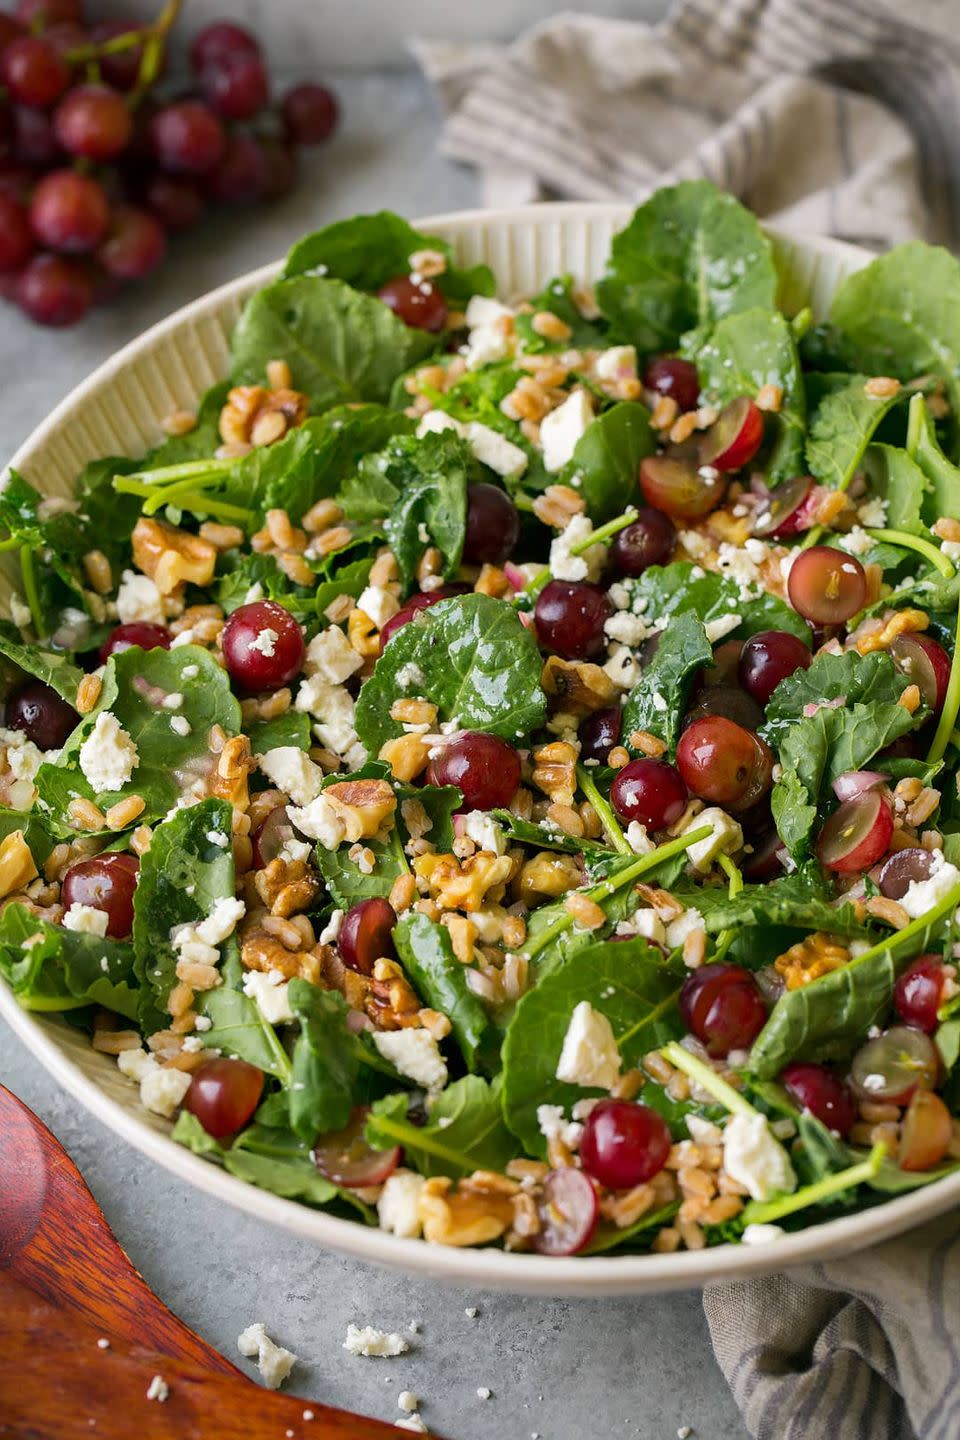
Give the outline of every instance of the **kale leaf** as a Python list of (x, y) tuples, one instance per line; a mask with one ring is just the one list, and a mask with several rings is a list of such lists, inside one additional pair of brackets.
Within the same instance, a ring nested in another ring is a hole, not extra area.
[(806, 447), (806, 467), (818, 480), (832, 488), (846, 489), (881, 421), (904, 398), (902, 393), (879, 397), (868, 394), (865, 388), (868, 377), (863, 375), (826, 377), (822, 382), (824, 392), (812, 415)]
[(713, 649), (706, 636), (703, 622), (687, 610), (671, 618), (662, 633), (654, 656), (643, 669), (639, 679), (627, 697), (623, 712), (623, 735), (628, 738), (635, 731), (645, 731), (660, 737), (672, 752), (676, 744), (689, 693), (697, 670), (713, 660)]
[(408, 1118), (409, 1095), (404, 1092), (387, 1096), (373, 1105), (366, 1129), (367, 1142), (381, 1149), (402, 1144), (407, 1162), (424, 1176), (449, 1175), (458, 1178), (479, 1169), (502, 1172), (508, 1162), (517, 1155), (519, 1147), (516, 1139), (505, 1126), (502, 1109), (501, 1076), (490, 1082), (476, 1075), (467, 1075), (445, 1087), (432, 1104), (426, 1124), (414, 1124)]
[(95, 1003), (133, 1020), (138, 1016), (138, 1002), (133, 947), (128, 943), (77, 932), (47, 923), (18, 903), (10, 903), (0, 915), (0, 972), (21, 1005), (36, 1012), (62, 1012)]
[(655, 450), (655, 444), (646, 408), (637, 402), (621, 402), (604, 411), (588, 427), (575, 446), (572, 457), (562, 471), (561, 480), (568, 485), (575, 479), (590, 518), (598, 525), (622, 513), (636, 497), (638, 473), (641, 461)]
[(490, 1068), (495, 1060), (496, 1042), (486, 1010), (467, 984), (467, 970), (454, 954), (449, 931), (423, 914), (408, 911), (399, 921), (393, 932), (394, 942), (400, 962), (417, 992), (429, 1007), (446, 1014), (451, 1021), (452, 1031), (468, 1069)]
[(676, 561), (665, 566), (651, 566), (637, 579), (624, 582), (632, 597), (632, 607), (635, 612), (662, 622), (678, 614), (692, 612), (705, 623), (733, 614), (740, 616), (740, 624), (734, 635), (745, 640), (757, 632), (770, 629), (785, 630), (810, 643), (810, 626), (784, 601), (757, 585), (756, 594), (745, 600), (741, 594), (741, 585), (734, 577), (706, 571), (685, 561)]

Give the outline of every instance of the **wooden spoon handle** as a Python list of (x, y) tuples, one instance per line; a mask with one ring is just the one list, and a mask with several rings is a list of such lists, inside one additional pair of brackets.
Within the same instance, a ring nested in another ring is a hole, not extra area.
[[(214, 1373), (207, 1365), (178, 1360), (89, 1324), (74, 1312), (63, 1311), (0, 1271), (0, 1437), (9, 1440), (121, 1440), (237, 1440), (399, 1440), (396, 1426), (258, 1387), (241, 1374)], [(169, 1389), (166, 1401), (147, 1400), (148, 1389), (155, 1375), (160, 1375)], [(104, 1335), (110, 1338), (109, 1349), (96, 1344)]]
[(0, 1085), (0, 1267), (55, 1304), (74, 1306), (108, 1333), (237, 1377), (241, 1372), (179, 1320), (151, 1291), (117, 1242), (77, 1168), (56, 1139), (35, 1115), (6, 1089)]

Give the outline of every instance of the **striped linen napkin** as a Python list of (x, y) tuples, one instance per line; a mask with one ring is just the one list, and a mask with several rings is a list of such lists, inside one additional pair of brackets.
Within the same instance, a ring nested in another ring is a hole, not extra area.
[[(917, 236), (949, 245), (960, 241), (960, 0), (913, 0), (909, 7), (878, 0), (681, 0), (658, 26), (564, 13), (539, 26), (507, 48), (418, 40), (413, 48), (447, 115), (441, 146), (449, 156), (481, 169), (486, 204), (515, 204), (548, 197), (637, 200), (656, 185), (703, 175), (736, 194), (759, 214), (799, 231), (831, 235), (878, 249)], [(874, 1249), (768, 1278), (711, 1287), (703, 1298), (715, 1352), (751, 1433), (762, 1440), (953, 1440), (960, 1438), (960, 1219), (949, 1216)]]

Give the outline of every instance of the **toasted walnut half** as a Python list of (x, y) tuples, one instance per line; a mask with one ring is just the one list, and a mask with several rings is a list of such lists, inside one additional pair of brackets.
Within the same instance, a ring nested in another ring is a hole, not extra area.
[(340, 781), (325, 788), (323, 794), (344, 824), (346, 840), (352, 842), (376, 836), (386, 821), (392, 817), (396, 809), (397, 801), (393, 789), (385, 780), (371, 779)]
[(24, 887), (39, 874), (21, 829), (6, 836), (0, 845), (0, 897), (6, 896)]
[(545, 663), (541, 678), (541, 684), (547, 695), (557, 700), (563, 710), (576, 714), (585, 714), (611, 706), (618, 692), (614, 683), (601, 667), (590, 662), (568, 661), (552, 655)]
[(271, 444), (280, 439), (291, 429), (302, 425), (307, 418), (309, 403), (306, 395), (286, 387), (271, 390), (261, 386), (238, 386), (230, 391), (219, 418), (220, 437), (227, 446), (259, 446)]
[(143, 573), (152, 578), (162, 594), (169, 595), (185, 582), (206, 586), (212, 581), (218, 552), (211, 543), (162, 521), (141, 515), (132, 533), (133, 562)]
[(783, 978), (788, 990), (799, 989), (827, 973), (846, 965), (850, 959), (850, 951), (833, 936), (824, 932), (814, 932), (790, 948), (774, 961), (775, 969)]
[(425, 1239), (430, 1243), (464, 1247), (482, 1245), (500, 1237), (510, 1225), (513, 1217), (513, 1207), (510, 1196), (494, 1192), (472, 1192), (453, 1189), (453, 1183), (448, 1177), (438, 1176), (427, 1180), (420, 1194), (418, 1208)]
[(419, 856), (412, 862), (415, 874), (426, 882), (431, 894), (442, 909), (460, 909), (471, 912), (480, 910), (485, 900), (498, 901), (502, 899), (504, 886), (514, 871), (514, 861), (508, 856), (496, 856), (487, 852), (479, 852), (461, 863), (455, 855), (428, 854)]

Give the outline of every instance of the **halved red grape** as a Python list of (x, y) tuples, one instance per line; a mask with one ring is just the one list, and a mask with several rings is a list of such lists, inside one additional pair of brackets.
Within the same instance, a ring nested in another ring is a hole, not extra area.
[(837, 873), (850, 874), (867, 870), (887, 852), (893, 832), (893, 819), (890, 804), (880, 791), (873, 790), (841, 804), (822, 827), (815, 847), (817, 855), (822, 864)]
[(519, 538), (520, 525), (519, 512), (507, 493), (493, 484), (477, 483), (467, 487), (466, 529), (462, 556), (464, 563), (474, 565), (501, 565), (511, 554)]
[(612, 1189), (625, 1189), (647, 1182), (662, 1169), (669, 1155), (672, 1143), (669, 1129), (660, 1114), (644, 1104), (618, 1100), (601, 1100), (591, 1111), (585, 1123), (580, 1145), (580, 1156), (583, 1169), (598, 1182)]
[(766, 707), (777, 684), (800, 668), (808, 668), (812, 662), (812, 654), (808, 645), (790, 632), (771, 630), (756, 633), (744, 644), (739, 661), (739, 682), (760, 706)]
[(399, 1146), (381, 1150), (368, 1145), (364, 1134), (370, 1107), (360, 1106), (355, 1108), (346, 1127), (340, 1131), (322, 1136), (314, 1146), (313, 1157), (318, 1170), (332, 1183), (348, 1188), (364, 1188), (384, 1183), (400, 1162), (402, 1151)]
[(195, 35), (190, 47), (190, 64), (195, 73), (199, 74), (211, 65), (238, 54), (257, 56), (261, 54), (259, 42), (249, 30), (235, 23), (223, 20), (208, 24)]
[(641, 490), (648, 505), (676, 519), (685, 520), (700, 520), (710, 514), (721, 502), (726, 486), (724, 478), (715, 467), (698, 466), (691, 460), (662, 455), (645, 458), (641, 463), (639, 479)]
[(130, 141), (133, 125), (130, 108), (118, 93), (102, 85), (83, 85), (70, 90), (60, 102), (54, 115), (54, 132), (59, 143), (69, 154), (99, 162), (111, 160), (122, 152)]
[(669, 560), (676, 543), (676, 531), (668, 516), (661, 511), (645, 507), (638, 510), (635, 520), (615, 535), (609, 550), (610, 562), (619, 575), (637, 577), (652, 565), (663, 565)]
[(177, 174), (205, 174), (220, 160), (225, 150), (226, 139), (220, 119), (201, 101), (183, 100), (163, 108), (154, 115), (150, 125), (150, 135), (154, 151), (160, 164), (164, 169)]
[(170, 631), (161, 625), (147, 622), (130, 622), (116, 627), (105, 640), (99, 651), (100, 664), (105, 664), (111, 655), (118, 654), (135, 646), (145, 650), (160, 648), (169, 649), (173, 638)]
[(857, 1120), (857, 1107), (855, 1099), (845, 1082), (833, 1071), (822, 1065), (804, 1062), (795, 1062), (781, 1071), (780, 1080), (795, 1101), (833, 1131), (845, 1138)]
[(940, 1163), (946, 1156), (953, 1138), (953, 1121), (949, 1110), (943, 1100), (931, 1091), (920, 1089), (913, 1095), (903, 1120), (897, 1157), (900, 1168), (908, 1172), (925, 1171)]
[(764, 883), (781, 875), (784, 870), (784, 858), (786, 851), (781, 838), (775, 828), (764, 828), (760, 833), (752, 836), (752, 853), (744, 856), (740, 866), (743, 878), (750, 883)]
[(611, 785), (611, 801), (619, 818), (628, 824), (637, 821), (648, 829), (659, 830), (675, 822), (684, 811), (688, 798), (686, 785), (675, 767), (664, 760), (641, 758), (629, 763), (619, 770)]
[(109, 220), (109, 205), (103, 188), (91, 177), (69, 170), (58, 170), (47, 175), (38, 183), (32, 199), (30, 214), (31, 225), (37, 238), (52, 249), (69, 254), (85, 253), (96, 248), (106, 233)]
[(61, 902), (65, 910), (77, 903), (107, 913), (107, 935), (116, 939), (125, 939), (132, 933), (134, 913), (134, 897), (139, 871), (139, 860), (135, 855), (123, 852), (102, 855), (76, 863), (64, 874), (61, 891)]
[(14, 194), (0, 190), (0, 273), (7, 274), (17, 272), (26, 264), (34, 250), (34, 240), (27, 209)]
[(225, 1139), (243, 1129), (253, 1117), (261, 1098), (264, 1081), (263, 1071), (244, 1061), (236, 1058), (216, 1057), (205, 1061), (194, 1073), (182, 1107), (193, 1114), (206, 1132), (216, 1139)]
[(295, 837), (295, 831), (289, 819), (286, 805), (279, 805), (271, 809), (263, 821), (251, 835), (254, 870), (262, 869), (278, 856), (285, 843)]
[(868, 1040), (854, 1056), (851, 1067), (851, 1082), (855, 1090), (862, 1098), (906, 1104), (917, 1088), (931, 1090), (935, 1088), (939, 1073), (938, 1055), (933, 1041), (921, 1030), (902, 1025), (892, 1027), (876, 1037)]
[(584, 582), (551, 580), (538, 595), (534, 612), (537, 638), (541, 647), (568, 659), (596, 659), (605, 651), (604, 625), (614, 612), (604, 591), (597, 585)]
[(52, 105), (66, 89), (70, 80), (70, 69), (55, 47), (41, 37), (33, 36), (22, 36), (11, 41), (0, 54), (0, 77), (11, 99), (19, 104), (43, 109)]
[(239, 686), (250, 692), (280, 689), (296, 676), (302, 667), (305, 649), (301, 627), (292, 614), (275, 601), (255, 601), (235, 609), (226, 624), (222, 636), (222, 647), (228, 673)]
[(758, 511), (754, 521), (753, 532), (757, 537), (783, 539), (800, 533), (813, 526), (813, 501), (815, 482), (810, 475), (801, 475), (787, 479), (770, 492), (765, 504)]
[(130, 281), (145, 277), (161, 263), (166, 253), (166, 238), (162, 226), (150, 211), (136, 206), (119, 206), (112, 213), (107, 234), (97, 251), (97, 256), (104, 270), (115, 279)]
[(431, 332), (438, 332), (445, 327), (447, 316), (447, 304), (442, 291), (431, 280), (423, 278), (415, 280), (409, 275), (399, 275), (385, 283), (377, 292), (378, 298), (386, 305), (408, 326)]
[(766, 1022), (767, 1010), (763, 998), (751, 973), (742, 967), (724, 963), (715, 963), (702, 966), (687, 977), (681, 990), (679, 1005), (681, 1017), (690, 1032), (703, 1043), (712, 1057), (721, 1058), (736, 1050), (749, 1048)]
[(288, 138), (296, 145), (310, 146), (324, 143), (336, 128), (339, 113), (336, 98), (330, 90), (323, 86), (312, 83), (306, 83), (293, 87), (285, 96), (280, 109)]
[(218, 115), (225, 119), (235, 121), (250, 120), (268, 104), (269, 87), (266, 69), (260, 57), (249, 53), (234, 52), (206, 66), (201, 74), (201, 87), (205, 98)]
[(756, 734), (722, 715), (708, 715), (693, 722), (683, 733), (677, 747), (676, 763), (684, 782), (694, 794), (709, 802), (735, 811), (749, 808), (769, 789), (772, 782), (773, 756), (768, 746)]
[(738, 470), (753, 459), (763, 440), (763, 417), (757, 406), (746, 396), (739, 396), (724, 407), (718, 418), (706, 433), (700, 448), (701, 463), (726, 473)]
[(543, 1183), (543, 1196), (539, 1206), (540, 1228), (533, 1242), (538, 1253), (551, 1256), (566, 1256), (578, 1253), (588, 1245), (595, 1231), (599, 1215), (598, 1199), (593, 1185), (584, 1172), (571, 1167), (550, 1171)]
[(578, 732), (580, 744), (580, 757), (583, 762), (593, 759), (606, 766), (610, 749), (619, 744), (622, 731), (622, 708), (616, 706), (591, 713), (581, 722)]
[(842, 624), (862, 608), (866, 600), (867, 588), (865, 572), (858, 559), (844, 551), (825, 545), (818, 545), (799, 553), (791, 566), (788, 582), (788, 597), (795, 610), (805, 618), (818, 625)]
[(644, 387), (660, 395), (672, 397), (682, 413), (696, 408), (700, 390), (699, 376), (695, 364), (677, 356), (661, 355), (652, 358), (646, 365), (643, 376)]
[(894, 853), (884, 863), (880, 871), (877, 882), (882, 895), (887, 898), (897, 901), (901, 900), (912, 882), (922, 883), (931, 877), (933, 865), (931, 853), (919, 847), (908, 847)]
[(371, 975), (377, 959), (394, 957), (392, 933), (397, 923), (397, 914), (386, 899), (375, 897), (358, 902), (348, 911), (342, 921), (337, 942), (341, 958), (348, 967), (364, 975)]
[(890, 655), (898, 669), (920, 688), (923, 701), (935, 714), (939, 714), (945, 704), (951, 669), (950, 658), (944, 648), (932, 637), (918, 634), (903, 634), (896, 637), (890, 648)]
[(6, 699), (4, 722), (7, 728), (22, 731), (30, 741), (44, 751), (61, 748), (67, 738), (79, 723), (80, 715), (52, 687), (37, 679), (28, 679)]
[(442, 747), (440, 755), (429, 763), (428, 782), (439, 786), (452, 785), (461, 789), (466, 810), (487, 810), (508, 805), (519, 787), (521, 775), (520, 757), (515, 749), (498, 737), (481, 732), (468, 732)]
[(927, 1034), (933, 1034), (938, 1024), (938, 1011), (942, 1001), (945, 976), (942, 958), (936, 954), (924, 954), (915, 959), (897, 979), (894, 989), (894, 1007), (905, 1024), (915, 1027)]

